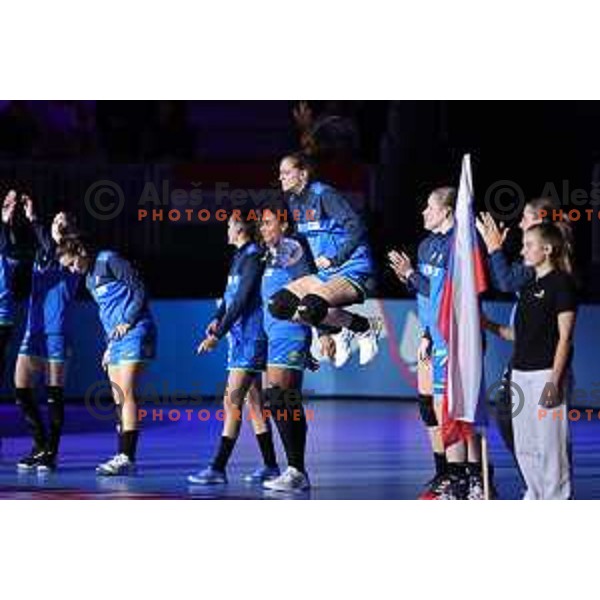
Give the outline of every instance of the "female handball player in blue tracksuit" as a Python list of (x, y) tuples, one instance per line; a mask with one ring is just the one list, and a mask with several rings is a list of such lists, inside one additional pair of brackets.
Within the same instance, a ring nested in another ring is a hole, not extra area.
[(256, 222), (245, 217), (236, 218), (232, 216), (228, 223), (228, 243), (236, 247), (236, 252), (231, 264), (224, 296), (217, 312), (207, 328), (205, 338), (198, 347), (198, 352), (211, 351), (226, 334), (228, 336), (228, 379), (224, 398), (225, 418), (219, 447), (210, 465), (205, 469), (188, 477), (189, 482), (195, 484), (222, 484), (227, 482), (226, 467), (240, 432), (243, 405), (246, 400), (250, 407), (253, 426), (264, 464), (244, 479), (249, 482), (263, 482), (279, 475), (269, 421), (263, 418), (260, 377), (266, 366), (267, 342), (263, 326), (263, 309), (260, 291), (261, 280), (264, 268), (263, 251), (255, 242)]
[[(57, 258), (56, 249), (65, 236), (76, 233), (75, 219), (72, 215), (62, 212), (56, 214), (49, 229), (45, 228), (36, 216), (31, 198), (27, 197), (25, 201), (25, 215), (32, 225), (37, 247), (31, 277), (31, 289), (28, 303), (25, 329), (19, 349), (15, 369), (15, 395), (33, 439), (32, 452), (17, 462), (18, 470), (43, 472), (55, 470), (64, 420), (64, 385), (66, 362), (68, 357), (67, 322), (68, 313), (75, 299), (82, 278), (60, 265)], [(44, 426), (35, 397), (35, 388), (40, 371), (43, 373), (48, 406), (48, 428)]]
[(86, 287), (99, 308), (99, 317), (106, 335), (107, 345), (102, 361), (103, 367), (107, 370), (118, 415), (118, 450), (114, 457), (96, 467), (96, 473), (102, 477), (134, 474), (138, 435), (138, 418), (135, 394), (136, 386), (148, 362), (155, 357), (157, 337), (156, 325), (149, 308), (145, 286), (131, 263), (113, 250), (94, 251), (90, 244), (78, 237), (68, 237), (61, 243), (58, 250), (60, 263), (72, 272), (86, 277)]

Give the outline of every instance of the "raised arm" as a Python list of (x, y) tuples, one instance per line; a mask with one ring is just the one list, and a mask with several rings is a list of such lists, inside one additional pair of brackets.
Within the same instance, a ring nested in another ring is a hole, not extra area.
[(492, 284), (502, 292), (518, 292), (534, 276), (533, 269), (525, 266), (520, 262), (515, 262), (509, 265), (503, 252), (502, 247), (509, 230), (505, 229), (501, 230), (489, 213), (481, 213), (476, 222), (476, 226), (489, 255), (489, 262)]

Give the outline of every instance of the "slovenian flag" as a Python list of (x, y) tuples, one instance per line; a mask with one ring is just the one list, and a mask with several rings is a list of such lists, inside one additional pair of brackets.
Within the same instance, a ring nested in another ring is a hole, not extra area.
[(442, 437), (445, 447), (469, 438), (473, 432), (473, 427), (483, 395), (484, 385), (482, 334), (479, 295), (487, 288), (484, 257), (477, 237), (473, 204), (474, 200), (470, 157), (467, 153), (463, 158), (448, 265), (442, 292), (442, 298), (438, 320), (439, 328), (448, 346), (447, 379), (446, 391), (443, 402)]

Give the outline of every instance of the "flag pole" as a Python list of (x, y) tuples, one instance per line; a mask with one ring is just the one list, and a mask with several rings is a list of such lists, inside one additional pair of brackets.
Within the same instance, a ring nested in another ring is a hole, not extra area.
[(490, 490), (489, 467), (488, 447), (487, 436), (484, 429), (481, 435), (481, 449), (482, 471), (483, 486), (484, 496), (484, 500), (490, 500)]

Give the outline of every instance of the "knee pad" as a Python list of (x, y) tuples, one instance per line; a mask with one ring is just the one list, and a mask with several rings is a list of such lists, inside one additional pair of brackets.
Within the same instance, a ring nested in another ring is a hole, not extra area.
[(282, 394), (283, 390), (277, 385), (269, 385), (263, 392), (263, 406), (267, 409), (271, 409), (281, 407), (282, 403)]
[(419, 394), (418, 400), (420, 416), (424, 424), (428, 427), (434, 427), (438, 425), (438, 423), (434, 408), (433, 396), (429, 395)]
[(277, 385), (271, 385), (264, 391), (263, 402), (264, 408), (275, 409), (294, 409), (302, 407), (302, 394), (301, 390), (294, 388), (282, 388)]
[(300, 298), (285, 288), (272, 295), (268, 302), (268, 308), (269, 312), (274, 318), (282, 320), (288, 320), (292, 319), (296, 312), (300, 303)]
[(295, 388), (289, 388), (281, 391), (281, 400), (283, 405), (289, 409), (293, 410), (302, 407), (302, 390)]
[(308, 294), (303, 298), (298, 307), (298, 311), (303, 321), (313, 326), (319, 325), (326, 318), (329, 308), (329, 303), (323, 298), (315, 294)]

